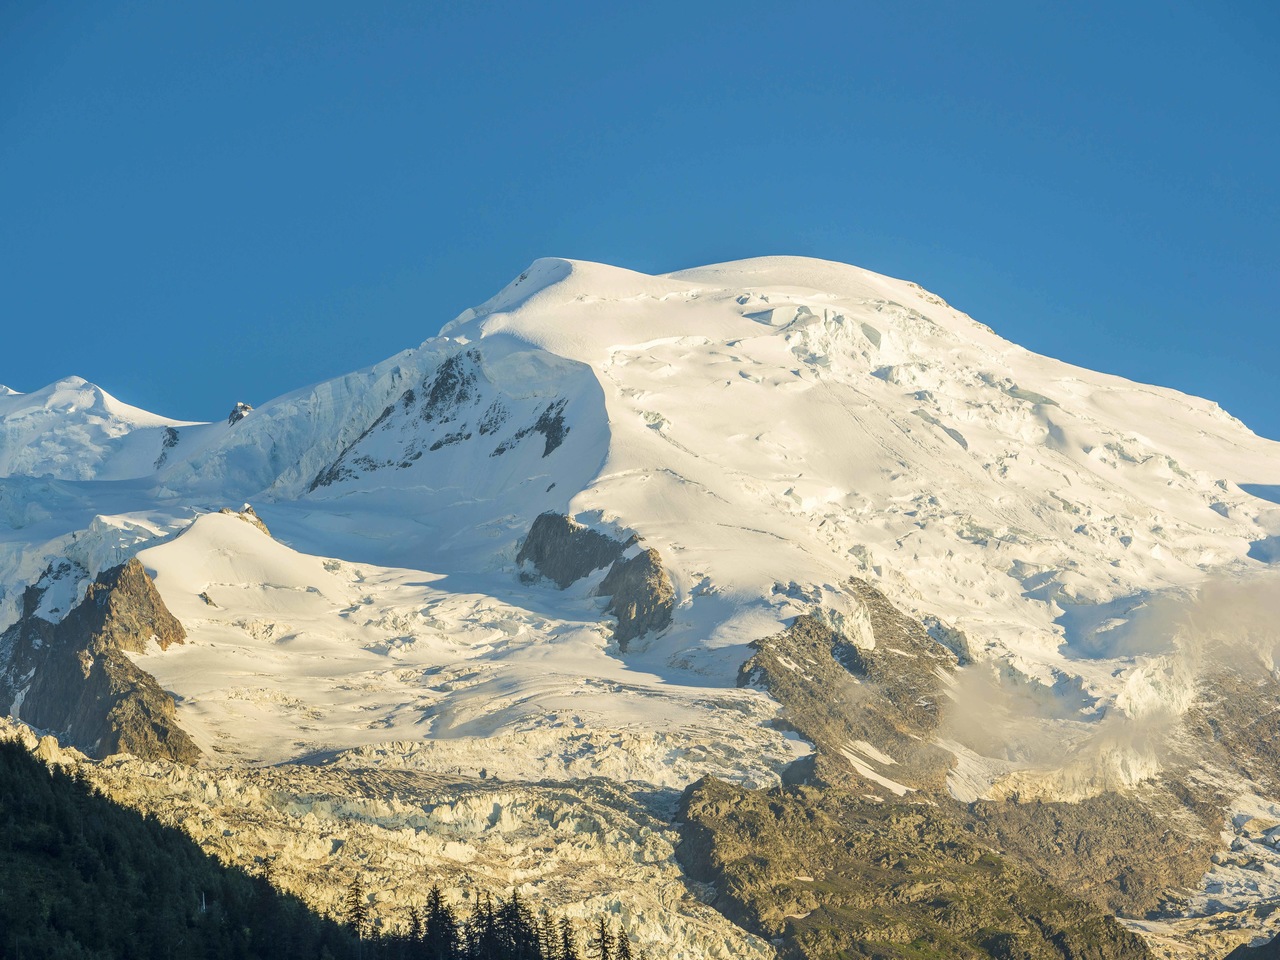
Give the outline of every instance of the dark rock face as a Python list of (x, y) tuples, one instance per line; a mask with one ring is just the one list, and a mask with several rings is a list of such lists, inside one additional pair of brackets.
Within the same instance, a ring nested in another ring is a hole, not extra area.
[(131, 661), (125, 652), (142, 652), (153, 638), (164, 649), (185, 639), (185, 631), (166, 607), (138, 559), (132, 560), (102, 573), (90, 587), (83, 601), (55, 626), (35, 616), (34, 604), (24, 611), (24, 617), (6, 632), (0, 647), (4, 662), (0, 678), (0, 693), (11, 711), (14, 700), (21, 698), (17, 713), (25, 723), (55, 732), (65, 742), (96, 758), (125, 751), (147, 759), (168, 759), (190, 763), (199, 757), (199, 749), (177, 725), (174, 703), (153, 678)]
[(234, 425), (244, 418), (247, 414), (253, 410), (252, 405), (242, 402), (237, 402), (232, 409), (228, 417), (228, 425)]
[(180, 435), (178, 430), (173, 427), (165, 427), (162, 442), (162, 448), (160, 453), (154, 462), (153, 467), (158, 470), (164, 465), (168, 457), (169, 451), (176, 447), (180, 441)]
[(714, 885), (717, 909), (746, 928), (775, 941), (782, 960), (817, 960), (821, 958), (1003, 958), (1024, 960), (1140, 960), (1151, 956), (1144, 943), (1113, 920), (981, 846), (933, 807), (868, 801), (834, 786), (823, 790), (802, 787), (752, 791), (708, 778), (686, 789), (680, 806), (681, 836), (676, 856), (694, 878)]
[(1244, 945), (1237, 947), (1224, 960), (1280, 960), (1280, 936), (1266, 943), (1255, 947)]
[(611, 597), (605, 612), (618, 618), (614, 636), (624, 651), (630, 641), (651, 631), (664, 629), (671, 624), (675, 597), (674, 589), (657, 551), (649, 547), (628, 560), (622, 555), (637, 540), (622, 542), (593, 530), (562, 514), (546, 513), (536, 518), (516, 558), (519, 564), (528, 565), (540, 576), (550, 579), (561, 589), (606, 566), (610, 568), (598, 590), (598, 595)]
[(665, 629), (672, 621), (675, 595), (671, 580), (662, 565), (657, 551), (649, 547), (630, 559), (617, 559), (600, 585), (599, 593), (611, 597), (606, 611), (618, 618), (615, 637), (623, 651), (629, 642), (650, 632)]
[(1201, 683), (1201, 694), (1185, 719), (1186, 726), (1198, 743), (1212, 744), (1215, 762), (1227, 767), (1258, 786), (1260, 792), (1273, 794), (1280, 789), (1280, 684), (1273, 673), (1260, 671), (1247, 676), (1226, 669), (1206, 677)]
[[(1197, 886), (1218, 843), (1219, 813), (1208, 804), (1202, 805), (1159, 789), (1149, 789), (1142, 797), (1108, 792), (1072, 803), (1056, 802), (1025, 803), (981, 801), (971, 804), (965, 814), (966, 825), (976, 839), (1000, 850), (1053, 883), (1109, 911), (1130, 916), (1154, 916), (1178, 911), (1186, 891)], [(1204, 826), (1198, 831), (1187, 829), (1198, 815)]]
[(536, 432), (544, 437), (544, 447), (542, 457), (546, 457), (561, 445), (569, 431), (564, 415), (567, 400), (561, 399), (547, 405), (534, 423), (518, 430), (508, 439), (502, 442), (490, 453), (490, 457), (501, 456), (529, 435)]
[[(949, 705), (944, 677), (959, 666), (956, 654), (921, 624), (897, 610), (881, 593), (861, 580), (849, 580), (848, 589), (860, 602), (875, 646), (856, 646), (830, 623), (816, 616), (799, 616), (785, 632), (753, 643), (756, 653), (740, 670), (739, 684), (762, 687), (782, 704), (781, 720), (815, 745), (815, 755), (793, 765), (786, 780), (898, 803), (912, 799), (928, 801), (971, 840), (1001, 851), (1006, 862), (1104, 911), (1140, 917), (1177, 909), (1179, 899), (1204, 873), (1216, 841), (1220, 814), (1209, 798), (1197, 798), (1175, 783), (1154, 784), (1134, 795), (1111, 792), (1073, 802), (980, 801), (963, 807), (952, 800), (944, 787), (952, 757), (932, 743)], [(1256, 701), (1251, 708), (1265, 739), (1267, 714)], [(913, 791), (901, 797), (877, 777)], [(859, 748), (859, 741), (875, 746), (874, 752)]]
[(135, 558), (102, 573), (88, 589), (85, 598), (58, 627), (60, 635), (73, 633), (93, 638), (100, 649), (112, 648), (142, 653), (151, 637), (156, 638), (162, 650), (186, 639), (185, 631), (180, 623), (168, 610), (140, 561)]
[(553, 581), (561, 590), (594, 571), (610, 565), (621, 556), (627, 545), (622, 542), (595, 531), (563, 515), (550, 512), (537, 516), (515, 559), (520, 565), (529, 564), (539, 575)]

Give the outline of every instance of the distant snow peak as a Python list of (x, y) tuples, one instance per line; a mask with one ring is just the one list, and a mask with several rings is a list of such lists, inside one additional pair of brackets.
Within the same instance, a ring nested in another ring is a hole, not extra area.
[(236, 402), (227, 419), (228, 425), (234, 425), (242, 420), (254, 409), (252, 405), (244, 402)]

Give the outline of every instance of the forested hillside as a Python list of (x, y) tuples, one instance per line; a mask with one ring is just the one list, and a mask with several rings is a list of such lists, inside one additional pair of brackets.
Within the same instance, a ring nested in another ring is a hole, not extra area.
[(460, 918), (435, 888), (424, 895), (423, 908), (408, 915), (402, 929), (386, 932), (371, 926), (370, 899), (377, 895), (359, 880), (351, 887), (341, 922), (314, 914), (297, 898), (279, 891), (264, 877), (226, 866), (206, 854), (182, 832), (116, 804), (60, 769), (46, 767), (17, 741), (0, 741), (0, 958), (19, 960), (169, 960), (180, 958), (255, 960), (310, 958), (329, 960), (573, 960), (585, 956), (624, 960), (641, 954), (603, 918), (585, 931), (568, 919), (538, 913), (517, 897), (495, 901), (477, 896), (471, 914)]

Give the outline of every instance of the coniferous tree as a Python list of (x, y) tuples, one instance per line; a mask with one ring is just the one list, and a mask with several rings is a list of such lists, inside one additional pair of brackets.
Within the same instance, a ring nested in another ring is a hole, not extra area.
[(359, 939), (364, 939), (369, 931), (371, 915), (368, 899), (368, 893), (360, 874), (357, 874), (349, 887), (345, 902), (345, 921)]
[(542, 960), (561, 960), (560, 939), (555, 919), (547, 910), (543, 909), (540, 914), (538, 922), (538, 937)]
[(572, 922), (568, 917), (562, 917), (559, 922), (560, 942), (559, 960), (582, 960), (578, 951), (577, 939)]
[(615, 954), (616, 960), (635, 960), (635, 956), (630, 939), (625, 929), (620, 926), (616, 941), (616, 950)]
[(497, 931), (504, 960), (544, 960), (539, 943), (537, 925), (533, 914), (516, 891), (510, 898), (500, 904), (497, 917)]
[(427, 900), (423, 941), (424, 949), (423, 954), (426, 960), (457, 960), (461, 952), (462, 940), (456, 915), (452, 907), (445, 902), (438, 885), (433, 885)]
[(496, 914), (490, 896), (486, 893), (477, 899), (472, 915), (467, 924), (466, 939), (466, 953), (468, 960), (502, 960), (501, 941), (498, 930)]
[(602, 915), (598, 919), (591, 937), (588, 943), (588, 954), (589, 960), (614, 960), (614, 938), (607, 918)]

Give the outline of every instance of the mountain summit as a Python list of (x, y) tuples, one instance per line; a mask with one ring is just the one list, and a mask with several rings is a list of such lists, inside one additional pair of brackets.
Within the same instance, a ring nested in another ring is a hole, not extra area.
[[(176, 422), (133, 409), (75, 377), (29, 395), (0, 395), (1, 623), (30, 637), (77, 604), (98, 575), (137, 555), (189, 637), (178, 647), (143, 646), (132, 660), (177, 697), (176, 719), (210, 764), (289, 763), (320, 757), (522, 782), (596, 776), (678, 791), (707, 774), (753, 789), (809, 778), (879, 801), (984, 804), (1007, 813), (1030, 800), (1069, 805), (1130, 802), (1144, 790), (1163, 817), (1196, 793), (1176, 857), (1215, 842), (1203, 810), (1280, 809), (1274, 779), (1248, 767), (1265, 752), (1261, 732), (1228, 734), (1208, 703), (1232, 690), (1264, 697), (1274, 683), (1275, 643), (1224, 618), (1223, 610), (1264, 611), (1280, 537), (1280, 450), (1208, 401), (1028, 353), (915, 284), (829, 261), (773, 256), (651, 276), (600, 264), (544, 258), (415, 349), (207, 425)], [(1107, 905), (1154, 911), (1162, 894), (1154, 889)], [(1187, 886), (1211, 865), (1188, 859), (1167, 882)], [(20, 718), (25, 678), (10, 671), (8, 712)], [(252, 501), (265, 526), (223, 507)]]

